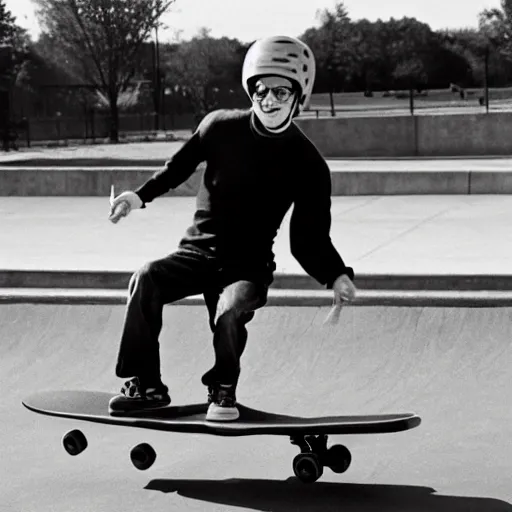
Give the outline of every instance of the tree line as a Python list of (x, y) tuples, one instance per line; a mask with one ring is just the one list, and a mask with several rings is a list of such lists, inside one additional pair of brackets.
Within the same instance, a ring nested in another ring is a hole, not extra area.
[[(111, 118), (110, 139), (118, 141), (118, 118), (120, 110), (162, 112), (163, 108), (193, 112), (198, 120), (213, 108), (248, 105), (240, 84), (242, 62), (250, 43), (226, 37), (214, 38), (205, 27), (192, 40), (157, 43), (155, 37), (162, 16), (176, 0), (34, 0), (42, 32), (37, 41), (32, 41), (6, 8), (4, 0), (0, 0), (0, 90), (14, 91), (19, 104), (14, 105), (15, 111), (45, 116), (57, 110), (69, 112), (75, 109), (107, 109)], [(316, 26), (296, 35), (311, 47), (317, 60), (317, 76), (314, 93), (361, 91), (370, 96), (373, 92), (414, 88), (419, 90), (445, 88), (454, 83), (463, 88), (483, 87), (486, 76), (489, 87), (504, 87), (512, 85), (512, 0), (502, 0), (500, 9), (485, 10), (479, 15), (478, 28), (434, 31), (426, 24), (413, 18), (391, 19), (384, 21), (353, 20), (342, 1), (333, 8), (319, 12)]]

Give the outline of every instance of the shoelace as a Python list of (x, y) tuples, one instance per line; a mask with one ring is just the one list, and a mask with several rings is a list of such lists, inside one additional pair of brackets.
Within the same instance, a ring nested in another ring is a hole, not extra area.
[(134, 398), (144, 398), (152, 400), (163, 400), (166, 394), (159, 392), (157, 392), (157, 388), (147, 388), (143, 394), (139, 381), (135, 381), (131, 380), (126, 382), (122, 390), (125, 395)]

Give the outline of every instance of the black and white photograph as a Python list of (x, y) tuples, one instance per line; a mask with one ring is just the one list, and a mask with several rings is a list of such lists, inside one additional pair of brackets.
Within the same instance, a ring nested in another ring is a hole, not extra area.
[(7, 512), (226, 512), (237, 511), (280, 512), (512, 512), (512, 229), (512, 0), (388, 0), (0, 0), (0, 387), (4, 392), (0, 405), (0, 510)]

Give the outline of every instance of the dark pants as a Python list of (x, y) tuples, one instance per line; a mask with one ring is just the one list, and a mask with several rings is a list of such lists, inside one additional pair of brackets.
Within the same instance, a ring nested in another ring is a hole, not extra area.
[(146, 264), (132, 276), (129, 286), (129, 296), (116, 369), (117, 377), (138, 377), (152, 383), (158, 383), (161, 376), (160, 364), (159, 337), (162, 326), (163, 306), (192, 295), (203, 294), (208, 310), (215, 354), (215, 364), (202, 378), (203, 385), (210, 386), (216, 384), (236, 384), (240, 373), (240, 359), (245, 348), (247, 339), (246, 324), (252, 320), (255, 310), (266, 304), (268, 289), (273, 277), (274, 263), (250, 270), (220, 268), (215, 258), (204, 253), (180, 249), (167, 257)]

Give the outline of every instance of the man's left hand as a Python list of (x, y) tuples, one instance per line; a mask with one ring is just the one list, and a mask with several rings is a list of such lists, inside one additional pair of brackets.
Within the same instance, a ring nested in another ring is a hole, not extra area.
[(345, 274), (341, 274), (335, 281), (333, 285), (334, 297), (334, 301), (336, 305), (341, 305), (347, 302), (352, 301), (356, 296), (357, 290), (354, 284), (350, 278)]
[(343, 304), (352, 300), (355, 298), (357, 290), (351, 279), (346, 275), (344, 274), (339, 276), (333, 284), (334, 298), (334, 304), (324, 322), (324, 325), (336, 325), (339, 321)]

